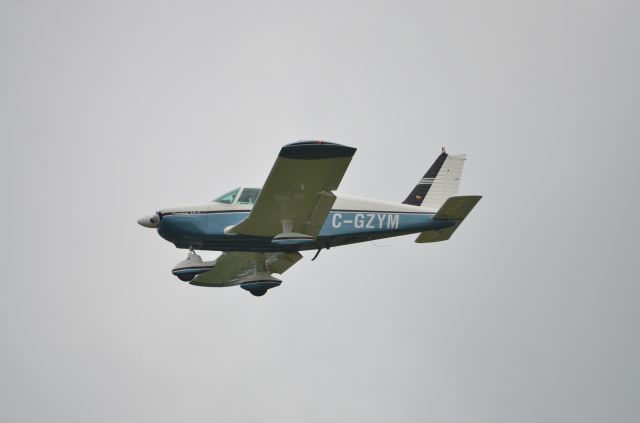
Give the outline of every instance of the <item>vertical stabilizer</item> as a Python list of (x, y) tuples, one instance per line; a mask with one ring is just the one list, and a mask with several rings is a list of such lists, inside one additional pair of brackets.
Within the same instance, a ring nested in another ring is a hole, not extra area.
[(407, 204), (416, 206), (420, 206), (423, 202), (441, 168), (447, 159), (448, 155), (443, 148), (442, 153), (437, 158), (425, 174), (403, 202), (403, 204)]
[(447, 199), (457, 195), (458, 191), (464, 163), (466, 159), (466, 155), (448, 155), (441, 167), (430, 188), (424, 200), (422, 207), (437, 211)]

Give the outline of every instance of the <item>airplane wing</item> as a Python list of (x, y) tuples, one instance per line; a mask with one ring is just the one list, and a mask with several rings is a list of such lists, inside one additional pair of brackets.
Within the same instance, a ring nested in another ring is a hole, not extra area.
[(249, 216), (241, 222), (225, 231), (230, 234), (238, 234), (269, 237), (280, 236), (284, 239), (287, 235), (304, 236), (316, 238), (335, 200), (332, 191), (337, 189), (356, 150), (355, 148), (322, 141), (303, 141), (286, 145), (282, 148), (274, 165)]
[(273, 287), (279, 285), (281, 281), (270, 276), (273, 273), (282, 274), (303, 257), (299, 252), (291, 253), (262, 253), (240, 252), (225, 252), (212, 263), (213, 267), (212, 269), (196, 276), (190, 283), (199, 286), (213, 286), (217, 287), (250, 284), (260, 282), (274, 283)]

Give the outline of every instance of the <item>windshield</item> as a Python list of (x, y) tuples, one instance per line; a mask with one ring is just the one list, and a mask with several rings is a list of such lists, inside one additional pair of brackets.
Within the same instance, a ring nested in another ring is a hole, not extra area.
[(237, 204), (249, 205), (253, 205), (256, 201), (261, 190), (256, 188), (244, 188), (238, 199)]
[(214, 199), (213, 202), (223, 203), (228, 204), (232, 204), (235, 198), (240, 190), (240, 188), (236, 188), (236, 189), (224, 194), (221, 196)]

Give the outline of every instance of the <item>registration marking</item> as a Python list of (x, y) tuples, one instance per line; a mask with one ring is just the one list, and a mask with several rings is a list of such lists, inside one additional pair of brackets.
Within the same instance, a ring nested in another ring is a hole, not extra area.
[(341, 227), (350, 225), (358, 229), (398, 229), (399, 225), (399, 214), (387, 213), (355, 213), (353, 220), (349, 219), (343, 219), (342, 213), (334, 213), (332, 217), (332, 227), (337, 229)]

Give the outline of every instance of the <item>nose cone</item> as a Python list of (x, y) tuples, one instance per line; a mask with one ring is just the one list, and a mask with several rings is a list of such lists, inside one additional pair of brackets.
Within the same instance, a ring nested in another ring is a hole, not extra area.
[(138, 219), (137, 223), (144, 227), (151, 228), (157, 228), (159, 224), (160, 219), (157, 213), (156, 214), (148, 215)]

